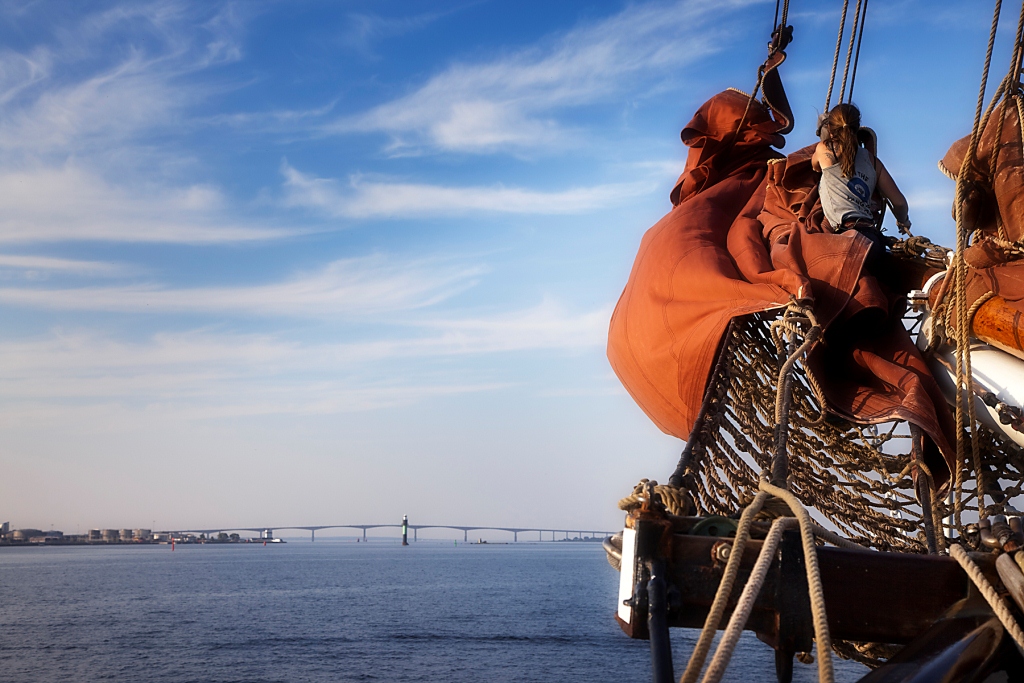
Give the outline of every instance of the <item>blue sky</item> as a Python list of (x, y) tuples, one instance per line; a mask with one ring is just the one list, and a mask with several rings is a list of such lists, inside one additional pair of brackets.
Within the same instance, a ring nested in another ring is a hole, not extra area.
[[(614, 504), (640, 477), (667, 478), (682, 444), (658, 432), (620, 387), (603, 356), (607, 321), (644, 231), (669, 208), (668, 193), (686, 158), (677, 134), (701, 102), (725, 87), (751, 88), (770, 31), (774, 2), (384, 2), (4, 2), (0, 6), (0, 395), (0, 521), (47, 528), (349, 523), (414, 517), (414, 521), (615, 528), (621, 521)], [(935, 167), (950, 142), (969, 131), (991, 11), (989, 2), (873, 2), (854, 97), (880, 138), (880, 155), (908, 197), (916, 231), (949, 244), (952, 185)], [(798, 121), (786, 150), (809, 144), (825, 95), (841, 2), (794, 2), (795, 39), (782, 72)], [(1004, 74), (1016, 10), (1007, 8), (993, 72)]]

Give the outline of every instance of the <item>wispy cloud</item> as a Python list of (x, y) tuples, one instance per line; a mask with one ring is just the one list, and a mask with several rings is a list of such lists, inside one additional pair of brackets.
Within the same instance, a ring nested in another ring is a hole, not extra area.
[(34, 273), (61, 273), (90, 276), (112, 276), (127, 275), (135, 272), (139, 269), (124, 264), (28, 255), (0, 254), (0, 272), (7, 270), (15, 270), (24, 272), (29, 278)]
[(282, 282), (249, 286), (171, 288), (155, 285), (62, 288), (0, 287), (0, 303), (37, 309), (150, 313), (178, 312), (313, 317), (378, 314), (423, 307), (435, 304), (472, 285), (483, 270), (481, 266), (448, 264), (425, 261), (399, 262), (378, 255), (337, 261), (319, 271), (298, 276)]
[(332, 344), (310, 344), (273, 335), (216, 333), (208, 330), (158, 334), (139, 342), (120, 341), (98, 332), (55, 332), (42, 338), (0, 342), (0, 401), (16, 401), (16, 411), (43, 414), (73, 406), (125, 403), (155, 407), (180, 417), (205, 418), (243, 415), (340, 412), (371, 409), (414, 402), (429, 396), (495, 390), (507, 385), (508, 379), (478, 378), (458, 369), (441, 380), (424, 371), (416, 359), (477, 354), (591, 349), (602, 345), (608, 311), (604, 310), (576, 313), (547, 300), (532, 308), (493, 315), (422, 319), (409, 325), (403, 341), (391, 336), (382, 339)]
[(564, 145), (570, 134), (554, 117), (558, 110), (597, 102), (648, 86), (685, 66), (716, 52), (723, 44), (723, 16), (751, 1), (712, 2), (708, 0), (694, 0), (687, 2), (633, 6), (608, 19), (566, 33), (543, 47), (532, 47), (485, 63), (452, 65), (409, 94), (358, 115), (339, 119), (325, 128), (329, 133), (378, 132), (391, 136), (390, 149), (427, 148), (464, 152), (484, 152)]
[(465, 187), (366, 180), (355, 175), (345, 183), (333, 179), (315, 178), (284, 164), (281, 169), (284, 176), (285, 202), (287, 206), (313, 209), (330, 216), (358, 219), (416, 217), (473, 213), (490, 213), (546, 215), (580, 214), (594, 211), (620, 203), (627, 199), (650, 193), (657, 188), (657, 184), (642, 182), (600, 185), (556, 191), (542, 191), (496, 186), (471, 186)]
[(375, 59), (379, 58), (374, 49), (375, 43), (383, 39), (405, 35), (422, 29), (453, 10), (446, 12), (431, 12), (415, 15), (408, 15), (396, 17), (387, 17), (382, 15), (356, 12), (348, 15), (345, 29), (343, 30), (341, 39), (344, 44), (367, 58)]
[(553, 301), (547, 300), (534, 307), (500, 314), (457, 317), (420, 317), (408, 319), (406, 324), (422, 332), (410, 339), (395, 339), (347, 345), (345, 349), (346, 357), (370, 359), (419, 356), (477, 354), (543, 349), (558, 349), (569, 350), (599, 347), (605, 343), (610, 309), (600, 309), (583, 313), (572, 312)]
[(201, 244), (275, 239), (296, 234), (296, 230), (236, 224), (228, 217), (224, 201), (217, 188), (201, 185), (181, 187), (158, 186), (130, 189), (109, 183), (94, 173), (72, 165), (65, 165), (59, 168), (42, 167), (30, 170), (0, 171), (0, 242), (39, 242), (95, 240), (134, 242), (171, 242)]
[(163, 2), (110, 3), (94, 11), (51, 14), (26, 5), (24, 23), (35, 22), (37, 43), (21, 52), (0, 50), (0, 242), (41, 242), (91, 240), (203, 244), (275, 239), (297, 231), (240, 222), (216, 187), (194, 181), (176, 182), (173, 177), (196, 163), (185, 145), (156, 143), (153, 136), (188, 125), (191, 108), (218, 89), (236, 86), (213, 85), (198, 76), (205, 70), (241, 59), (239, 5), (230, 3), (217, 6), (173, 1)]
[[(52, 154), (82, 153), (86, 149), (96, 153), (132, 141), (138, 133), (179, 120), (185, 107), (194, 103), (202, 91), (195, 83), (186, 89), (180, 81), (183, 76), (240, 58), (238, 7), (209, 8), (178, 2), (141, 2), (117, 5), (82, 17), (70, 13), (66, 19), (48, 22), (51, 38), (24, 54), (10, 52), (0, 55), (0, 104), (0, 149), (36, 157)], [(133, 37), (129, 48), (119, 52), (108, 47), (128, 35)]]

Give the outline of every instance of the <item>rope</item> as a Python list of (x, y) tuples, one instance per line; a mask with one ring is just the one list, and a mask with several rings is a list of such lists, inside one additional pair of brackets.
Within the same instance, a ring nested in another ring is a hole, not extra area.
[(861, 7), (861, 0), (857, 0), (853, 22), (850, 35), (843, 75), (843, 79), (839, 96), (839, 103), (843, 102), (844, 98), (855, 39), (858, 33), (858, 29)]
[(849, 0), (844, 0), (834, 56), (829, 85), (828, 89), (823, 113), (826, 114), (830, 111), (831, 98), (834, 86), (838, 63), (846, 21)]
[(773, 485), (763, 480), (760, 484), (760, 490), (780, 498), (789, 504), (799, 523), (807, 576), (808, 590), (811, 606), (819, 668), (819, 683), (834, 683), (834, 673), (830, 654), (832, 649), (831, 638), (827, 618), (824, 594), (821, 581), (813, 530), (813, 523), (806, 509), (790, 491)]
[(819, 681), (826, 683), (834, 682), (834, 674), (830, 655), (831, 643), (814, 537), (818, 537), (837, 546), (869, 552), (864, 548), (814, 524), (805, 508), (793, 494), (762, 480), (761, 490), (750, 505), (744, 510), (733, 546), (720, 584), (705, 624), (680, 683), (693, 683), (699, 676), (732, 590), (742, 555), (749, 537), (749, 524), (744, 528), (744, 519), (751, 520), (764, 505), (769, 494), (785, 502), (796, 517), (780, 517), (774, 521), (763, 544), (758, 557), (703, 679), (701, 683), (718, 683), (725, 671), (762, 587), (769, 568), (774, 560), (783, 530), (797, 526), (801, 531), (819, 666)]
[(847, 101), (852, 102), (855, 81), (857, 73), (857, 69), (859, 62), (859, 57), (866, 19), (868, 3), (869, 0), (864, 0), (864, 5), (857, 42), (856, 52), (853, 63), (853, 70), (851, 75), (849, 96)]
[(651, 482), (647, 479), (642, 479), (636, 486), (631, 494), (618, 502), (618, 509), (625, 511), (630, 511), (639, 507), (645, 498), (645, 488), (648, 483), (654, 484), (654, 492), (658, 495), (669, 514), (680, 516), (686, 516), (693, 508), (692, 499), (684, 489), (668, 485), (661, 485), (656, 482)]
[[(754, 501), (742, 513), (740, 523), (724, 574), (695, 649), (680, 682), (693, 683), (699, 674), (731, 593), (744, 547), (748, 539), (751, 519), (762, 509), (768, 494), (784, 501), (793, 513), (800, 528), (816, 642), (820, 683), (834, 683), (834, 674), (830, 654), (831, 642), (815, 544), (815, 525), (806, 509), (791, 492), (762, 478)], [(771, 475), (785, 484), (787, 469), (786, 435), (788, 431), (788, 411), (791, 400), (790, 381), (794, 365), (818, 339), (821, 331), (812, 312), (793, 302), (782, 315), (771, 324), (770, 333), (781, 358), (784, 346), (793, 349), (781, 366), (777, 377), (775, 414), (776, 434), (776, 452)], [(703, 683), (717, 683), (723, 674), (764, 580), (764, 576), (774, 557), (782, 530), (791, 522), (779, 519), (774, 522), (736, 609), (705, 677)], [(804, 336), (802, 343), (794, 349), (794, 338)], [(810, 326), (805, 332), (803, 325)]]
[(970, 233), (965, 225), (964, 206), (968, 173), (975, 156), (982, 129), (981, 122), (988, 77), (1001, 8), (1001, 0), (996, 0), (968, 151), (965, 155), (958, 173), (954, 206), (957, 239), (956, 250), (951, 268), (953, 276), (952, 293), (957, 315), (954, 331), (956, 370), (955, 374), (957, 438), (956, 446), (957, 468), (954, 485), (955, 524), (961, 527), (962, 496), (965, 462), (964, 431), (970, 429), (972, 458), (976, 474), (979, 515), (985, 517), (987, 512), (984, 502), (985, 492), (977, 436), (974, 400), (968, 400), (965, 413), (964, 392), (968, 390), (968, 380), (972, 375), (970, 345), (970, 331), (967, 306), (967, 284), (968, 266), (963, 254), (969, 245)]
[(785, 0), (782, 9), (781, 22), (780, 24), (779, 17), (780, 0), (776, 0), (775, 15), (773, 22), (773, 30), (781, 25), (782, 26), (786, 26), (788, 19), (788, 15), (790, 0)]
[(967, 551), (957, 544), (953, 544), (950, 548), (950, 556), (954, 558), (982, 594), (1006, 630), (1012, 637), (1019, 650), (1024, 651), (1024, 632), (1018, 624), (1005, 601), (987, 579), (981, 570), (971, 559)]
[(753, 609), (757, 598), (762, 588), (768, 571), (774, 559), (784, 530), (797, 526), (797, 520), (791, 517), (783, 517), (774, 521), (765, 540), (747, 583), (744, 588), (704, 677), (701, 683), (718, 683), (725, 672), (739, 639)]
[(760, 510), (768, 494), (760, 491), (741, 515), (736, 534), (722, 578), (697, 643), (679, 683), (695, 683), (699, 675), (728, 602), (740, 565), (744, 549), (749, 538), (750, 527), (754, 517)]

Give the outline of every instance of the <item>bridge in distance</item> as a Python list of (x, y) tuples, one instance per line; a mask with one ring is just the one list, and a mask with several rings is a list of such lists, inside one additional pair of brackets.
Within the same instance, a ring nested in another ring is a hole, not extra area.
[[(437, 525), (427, 525), (407, 524), (408, 528), (413, 532), (414, 540), (418, 540), (418, 529), (443, 529), (462, 530), (464, 534), (464, 541), (468, 541), (468, 531), (501, 531), (513, 533), (513, 542), (517, 542), (519, 533), (538, 532), (538, 540), (544, 540), (543, 535), (550, 532), (552, 541), (556, 540), (556, 534), (564, 534), (567, 539), (570, 534), (596, 536), (609, 536), (615, 532), (597, 530), (529, 528), (483, 526)], [(311, 532), (311, 541), (315, 541), (315, 532), (326, 529), (361, 529), (365, 541), (368, 529), (389, 528), (400, 528), (404, 525), (400, 524), (352, 524), (296, 526), (232, 527), (201, 529), (174, 529), (169, 532), (213, 534), (230, 531), (249, 531), (267, 535), (280, 530), (305, 530)]]

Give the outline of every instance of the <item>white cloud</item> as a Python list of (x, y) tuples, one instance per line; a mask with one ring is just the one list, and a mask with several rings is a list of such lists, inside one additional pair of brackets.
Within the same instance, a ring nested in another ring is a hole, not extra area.
[(31, 272), (48, 272), (92, 276), (109, 276), (124, 275), (135, 272), (135, 268), (121, 264), (102, 262), (28, 255), (0, 254), (0, 271), (5, 269)]
[(449, 12), (433, 12), (417, 15), (409, 15), (407, 6), (402, 17), (387, 17), (371, 14), (353, 13), (349, 14), (346, 28), (342, 34), (342, 41), (350, 48), (368, 58), (378, 58), (373, 49), (375, 43), (381, 39), (395, 37), (421, 30)]
[(0, 242), (51, 242), (61, 240), (111, 240), (129, 242), (171, 242), (201, 244), (275, 239), (296, 234), (295, 230), (235, 224), (225, 217), (224, 202), (217, 188), (201, 185), (181, 187), (156, 186), (132, 189), (112, 184), (84, 169), (69, 164), (58, 168), (38, 167), (28, 170), (0, 170)]
[(464, 318), (447, 318), (417, 322), (423, 327), (439, 331), (441, 335), (417, 340), (410, 351), (440, 350), (445, 353), (487, 353), (513, 351), (528, 349), (577, 349), (599, 347), (606, 343), (608, 322), (611, 314), (611, 309), (600, 309), (581, 314), (572, 313), (553, 301), (547, 300), (536, 307), (495, 316), (487, 316)]
[(21, 22), (38, 28), (38, 43), (21, 53), (0, 50), (0, 242), (40, 242), (90, 240), (203, 244), (271, 239), (296, 233), (290, 230), (237, 222), (216, 188), (199, 182), (175, 182), (171, 177), (183, 169), (195, 170), (194, 162), (181, 144), (165, 145), (153, 141), (152, 133), (188, 126), (187, 110), (219, 87), (204, 84), (196, 75), (212, 66), (240, 59), (238, 7), (232, 4), (219, 7), (170, 1), (114, 4), (98, 11), (55, 13), (26, 5)]
[[(127, 3), (81, 17), (69, 13), (66, 18), (47, 18), (46, 27), (52, 31), (49, 44), (39, 45), (26, 54), (7, 52), (0, 59), (0, 149), (36, 159), (47, 156), (89, 153), (101, 154), (113, 147), (131, 143), (142, 132), (180, 120), (184, 109), (201, 97), (202, 86), (184, 87), (180, 78), (241, 57), (237, 39), (239, 28), (232, 5), (214, 12), (200, 5), (189, 6), (178, 2)], [(110, 45), (122, 43), (117, 60), (104, 59)]]
[(452, 65), (410, 94), (351, 117), (339, 119), (325, 128), (329, 133), (378, 132), (392, 136), (391, 148), (428, 147), (451, 151), (476, 152), (564, 145), (570, 135), (552, 116), (560, 109), (607, 101), (679, 73), (680, 69), (718, 51), (724, 43), (725, 18), (733, 9), (751, 4), (749, 0), (722, 2), (695, 0), (687, 2), (633, 6), (606, 20), (568, 32), (545, 47), (526, 49), (486, 63)]
[(369, 181), (353, 176), (346, 185), (336, 180), (311, 177), (285, 164), (281, 168), (285, 178), (285, 205), (292, 207), (311, 208), (330, 216), (356, 219), (414, 217), (476, 213), (491, 213), (543, 215), (581, 214), (612, 206), (626, 199), (650, 193), (658, 185), (642, 182), (601, 185), (549, 192), (505, 187), (501, 185), (460, 187), (412, 183)]
[(42, 338), (0, 342), (0, 402), (9, 402), (17, 414), (43, 415), (84, 406), (127, 404), (158, 410), (177, 417), (202, 418), (279, 413), (324, 413), (371, 409), (415, 402), (429, 396), (495, 390), (507, 384), (471, 376), (465, 369), (437, 378), (416, 359), (473, 354), (589, 349), (603, 345), (608, 310), (573, 313), (549, 301), (532, 308), (489, 316), (412, 321), (403, 337), (334, 344), (304, 343), (270, 335), (216, 333), (208, 330), (158, 334), (139, 342), (124, 342), (96, 332), (52, 333)]
[(0, 288), (0, 303), (36, 309), (159, 313), (178, 312), (209, 314), (275, 315), (306, 317), (330, 317), (382, 313), (418, 308), (437, 303), (470, 286), (484, 270), (478, 266), (445, 264), (425, 261), (413, 262), (396, 262), (380, 255), (335, 261), (322, 270), (277, 283), (248, 286), (170, 288), (154, 285), (131, 285), (106, 287), (48, 288), (11, 287)]

